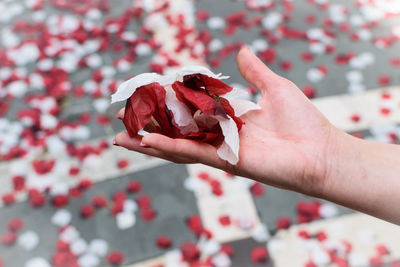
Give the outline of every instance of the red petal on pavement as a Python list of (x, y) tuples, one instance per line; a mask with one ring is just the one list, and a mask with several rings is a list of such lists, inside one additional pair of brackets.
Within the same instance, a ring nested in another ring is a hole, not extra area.
[(92, 201), (92, 205), (96, 208), (101, 208), (106, 207), (108, 203), (107, 198), (101, 195), (98, 195), (93, 197), (91, 203)]
[(16, 231), (20, 230), (24, 227), (24, 223), (21, 219), (17, 218), (10, 220), (7, 224), (9, 230), (12, 231)]
[(229, 226), (231, 224), (231, 220), (229, 216), (230, 215), (223, 215), (225, 216), (220, 216), (219, 219), (219, 223), (223, 226)]
[(279, 229), (287, 229), (291, 226), (292, 222), (290, 218), (289, 217), (281, 216), (283, 217), (279, 217), (276, 221), (276, 228)]
[(182, 253), (182, 255), (184, 260), (190, 262), (197, 260), (200, 256), (200, 252), (196, 245), (193, 243), (189, 242), (185, 242), (183, 243), (182, 244), (180, 248)]
[(128, 183), (126, 187), (127, 192), (132, 193), (136, 193), (140, 191), (142, 187), (141, 183), (137, 181), (132, 181), (128, 182)]
[(80, 209), (80, 213), (83, 218), (87, 219), (92, 217), (94, 213), (94, 209), (91, 205), (87, 204), (83, 204), (85, 205), (82, 205)]
[(15, 243), (17, 236), (15, 232), (8, 232), (4, 234), (3, 234), (0, 239), (2, 244), (7, 245), (11, 245)]
[(111, 251), (107, 256), (107, 262), (112, 265), (119, 265), (123, 263), (124, 259), (124, 254), (122, 252), (116, 251)]
[(157, 211), (152, 208), (145, 208), (140, 210), (140, 216), (143, 220), (147, 222), (151, 222), (156, 217), (157, 213)]
[(171, 247), (172, 243), (171, 237), (170, 239), (168, 236), (161, 235), (163, 236), (159, 236), (156, 241), (156, 244), (159, 248), (164, 249)]
[(268, 252), (266, 248), (264, 247), (255, 247), (257, 248), (253, 248), (251, 252), (251, 260), (256, 263), (263, 263), (267, 261), (268, 259)]

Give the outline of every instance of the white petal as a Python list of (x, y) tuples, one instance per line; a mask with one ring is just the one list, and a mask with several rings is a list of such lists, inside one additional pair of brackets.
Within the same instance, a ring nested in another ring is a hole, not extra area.
[(38, 257), (36, 258), (32, 258), (27, 261), (24, 266), (27, 267), (50, 267), (51, 265), (43, 258)]
[(103, 257), (107, 254), (108, 248), (108, 244), (105, 240), (101, 239), (96, 239), (92, 240), (89, 247), (90, 253), (92, 253), (101, 257)]
[(53, 216), (51, 220), (53, 224), (58, 225), (56, 226), (62, 227), (68, 225), (71, 221), (72, 217), (71, 213), (67, 210), (63, 209), (59, 210), (53, 215)]
[(216, 74), (211, 71), (207, 68), (203, 66), (197, 65), (190, 65), (192, 66), (187, 66), (182, 68), (176, 73), (176, 77), (174, 81), (183, 81), (183, 77), (187, 75), (196, 74), (198, 73), (201, 74), (208, 76), (212, 78), (219, 79), (227, 79), (230, 77), (228, 76), (222, 76), (220, 72), (220, 74)]
[(80, 234), (77, 229), (73, 226), (66, 226), (68, 227), (64, 229), (59, 236), (59, 239), (65, 242), (70, 243), (79, 238)]
[(200, 244), (199, 246), (201, 250), (202, 253), (206, 255), (213, 255), (217, 253), (220, 249), (221, 247), (220, 243), (217, 242), (213, 240), (207, 240), (203, 242), (205, 243)]
[(79, 257), (78, 262), (80, 266), (85, 267), (94, 267), (99, 265), (100, 264), (100, 260), (98, 256), (90, 253), (87, 253)]
[(190, 111), (187, 106), (178, 100), (175, 93), (172, 88), (168, 87), (166, 89), (166, 105), (168, 109), (172, 112), (174, 117), (173, 119), (180, 131), (182, 135), (192, 132), (197, 132), (200, 130), (199, 129), (195, 121), (192, 116)]
[(33, 231), (28, 231), (26, 232), (25, 232), (18, 237), (18, 244), (24, 248), (25, 250), (30, 251), (37, 247), (37, 246), (39, 243), (39, 237), (37, 233)]
[(231, 100), (230, 103), (233, 108), (235, 112), (235, 116), (239, 117), (245, 114), (250, 111), (255, 110), (260, 110), (261, 108), (260, 106), (250, 101), (243, 100), (239, 99), (234, 99), (236, 100)]
[(331, 218), (337, 215), (338, 213), (338, 208), (332, 204), (328, 203), (324, 203), (320, 206), (319, 211), (319, 213), (322, 218)]
[(123, 101), (129, 98), (136, 90), (138, 88), (145, 85), (152, 83), (157, 82), (161, 84), (164, 84), (165, 77), (156, 73), (144, 73), (139, 75), (138, 75), (124, 82), (119, 86), (117, 91), (116, 93), (112, 95), (112, 103)]
[(247, 100), (251, 98), (251, 95), (248, 90), (245, 89), (245, 87), (239, 84), (232, 84), (233, 88), (233, 90), (222, 96), (230, 101), (230, 100), (237, 99), (243, 99)]
[(160, 75), (156, 73), (144, 73), (136, 76), (122, 83), (118, 88), (117, 92), (112, 95), (112, 99), (111, 103), (123, 101), (129, 98), (135, 91), (138, 88), (145, 85), (156, 82), (163, 86), (171, 84), (177, 81), (183, 81), (183, 77), (187, 75), (199, 73), (217, 79), (226, 79), (230, 77), (226, 76), (221, 76), (221, 74), (215, 74), (211, 71), (205, 67), (196, 65), (188, 66), (182, 68), (167, 75)]
[(328, 253), (322, 249), (320, 248), (315, 248), (311, 253), (311, 258), (312, 262), (318, 266), (328, 265), (330, 262), (330, 257)]
[(212, 259), (213, 264), (217, 267), (227, 267), (231, 266), (231, 260), (227, 254), (223, 253), (219, 252), (221, 253), (216, 254)]
[(252, 228), (251, 234), (254, 240), (261, 243), (261, 242), (265, 242), (269, 240), (270, 238), (270, 234), (266, 226), (267, 225), (262, 224), (258, 224), (253, 230)]
[(117, 225), (119, 229), (124, 230), (133, 227), (136, 221), (136, 218), (134, 214), (130, 212), (122, 212), (118, 214), (116, 218), (117, 220)]
[(127, 199), (124, 201), (123, 208), (123, 212), (132, 212), (132, 213), (137, 211), (138, 207), (135, 201), (131, 199)]
[(87, 243), (84, 239), (80, 238), (74, 240), (70, 245), (71, 252), (75, 255), (80, 255), (86, 252), (88, 248), (88, 244)]
[(219, 121), (222, 132), (225, 137), (224, 141), (220, 147), (217, 151), (218, 156), (222, 159), (228, 161), (230, 164), (235, 165), (239, 162), (239, 135), (237, 126), (233, 119), (228, 116), (230, 118), (228, 119), (220, 117), (217, 117)]

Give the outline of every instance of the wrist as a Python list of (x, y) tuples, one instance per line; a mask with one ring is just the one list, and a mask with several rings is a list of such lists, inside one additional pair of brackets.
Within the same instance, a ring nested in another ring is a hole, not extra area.
[(350, 177), (361, 175), (363, 171), (358, 167), (360, 167), (362, 140), (344, 132), (336, 128), (335, 127), (328, 143), (325, 159), (325, 166), (324, 171), (321, 175), (321, 189), (318, 195), (318, 197), (335, 202), (340, 202), (340, 200), (343, 196), (353, 185), (352, 185)]
[(359, 159), (358, 150), (359, 143), (361, 140), (332, 126), (326, 146), (322, 155), (323, 161), (321, 170), (317, 174), (319, 183), (316, 193), (315, 191), (313, 196), (329, 200), (335, 195), (335, 190), (343, 188), (342, 181), (341, 181), (344, 177), (344, 173), (349, 174), (349, 166), (354, 166)]

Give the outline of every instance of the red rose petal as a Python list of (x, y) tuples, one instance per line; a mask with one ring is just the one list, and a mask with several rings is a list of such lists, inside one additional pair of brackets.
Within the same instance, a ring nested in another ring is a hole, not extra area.
[(198, 21), (202, 22), (208, 19), (210, 15), (208, 10), (199, 10), (196, 15)]
[(107, 262), (112, 265), (119, 265), (123, 263), (124, 259), (124, 254), (122, 252), (116, 251), (111, 251), (107, 256)]
[(238, 117), (235, 116), (235, 113), (233, 108), (230, 104), (228, 100), (222, 97), (220, 97), (220, 102), (225, 111), (235, 122), (238, 128), (238, 131), (240, 131), (242, 127), (245, 123)]
[(263, 263), (267, 261), (268, 259), (268, 252), (266, 248), (264, 247), (255, 247), (257, 248), (253, 248), (251, 252), (251, 260), (256, 263)]
[(43, 206), (46, 202), (46, 196), (42, 193), (37, 192), (33, 193), (30, 193), (29, 196), (29, 204), (33, 207), (39, 207)]
[(379, 77), (378, 80), (378, 84), (381, 86), (388, 86), (390, 83), (390, 77), (387, 75), (383, 75)]
[(17, 236), (15, 232), (10, 232), (3, 234), (0, 239), (2, 244), (10, 246), (10, 245), (14, 244), (17, 238)]
[(139, 196), (136, 200), (137, 204), (140, 209), (150, 208), (151, 206), (151, 200), (150, 196), (146, 195), (143, 195)]
[(133, 137), (137, 136), (138, 131), (144, 128), (151, 121), (152, 115), (161, 127), (160, 131), (169, 136), (174, 135), (171, 122), (169, 121), (165, 112), (165, 100), (166, 92), (164, 88), (157, 83), (152, 83), (138, 88), (132, 96), (127, 100), (123, 122), (130, 136)]
[(12, 193), (7, 193), (2, 196), (2, 201), (4, 204), (5, 205), (10, 205), (14, 203), (15, 203), (16, 200), (14, 194)]
[(15, 191), (20, 191), (24, 189), (25, 187), (25, 177), (19, 175), (12, 177), (13, 187)]
[(87, 204), (83, 204), (85, 205), (82, 205), (80, 209), (80, 213), (83, 218), (87, 219), (92, 217), (94, 213), (94, 209), (91, 205)]
[(91, 202), (94, 207), (97, 208), (102, 208), (106, 207), (108, 203), (107, 198), (101, 195), (97, 195), (93, 197)]
[(126, 187), (127, 192), (132, 193), (137, 193), (141, 191), (142, 186), (140, 182), (136, 181), (132, 181), (128, 182), (128, 183)]
[(301, 238), (305, 239), (309, 239), (311, 237), (308, 232), (304, 230), (300, 230), (298, 233), (298, 236)]
[(322, 242), (328, 239), (328, 237), (326, 233), (322, 231), (320, 233), (319, 231), (316, 235), (317, 240), (321, 242)]
[(220, 251), (224, 253), (230, 257), (232, 257), (234, 254), (234, 250), (232, 246), (228, 244), (222, 244), (220, 250)]
[(129, 166), (129, 161), (126, 159), (122, 159), (118, 160), (118, 161), (117, 165), (119, 169), (124, 169)]
[(163, 236), (159, 236), (156, 241), (156, 244), (159, 248), (164, 249), (171, 247), (172, 243), (172, 242), (171, 238), (161, 235)]
[(59, 208), (66, 206), (69, 202), (69, 196), (67, 195), (57, 195), (52, 198), (51, 202), (54, 207)]
[(78, 184), (78, 188), (83, 191), (85, 191), (91, 188), (92, 188), (93, 184), (93, 183), (89, 178), (85, 178), (85, 179), (80, 180)]
[(0, 117), (1, 117), (5, 116), (9, 109), (9, 105), (10, 107), (9, 103), (4, 100), (0, 100)]
[(187, 134), (182, 137), (186, 139), (195, 140), (201, 142), (208, 143), (212, 143), (217, 139), (220, 137), (220, 133), (204, 132), (192, 132)]
[(292, 62), (288, 61), (282, 61), (280, 64), (280, 66), (281, 70), (286, 71), (290, 71), (293, 67), (293, 66)]
[(226, 117), (226, 113), (222, 106), (217, 101), (217, 100), (208, 95), (204, 89), (193, 89), (186, 87), (183, 83), (179, 82), (175, 82), (172, 86), (177, 95), (178, 100), (190, 107), (193, 112), (197, 110), (201, 110), (204, 114), (209, 115), (218, 115)]
[(231, 222), (229, 215), (223, 215), (225, 216), (220, 216), (219, 219), (219, 223), (223, 226), (228, 226), (232, 223)]
[(267, 64), (271, 64), (275, 62), (276, 56), (276, 51), (272, 48), (268, 48), (268, 49), (259, 53), (259, 55)]
[(188, 227), (190, 231), (194, 233), (194, 234), (198, 236), (202, 233), (204, 229), (201, 219), (199, 215), (191, 215), (187, 220)]
[(316, 267), (318, 266), (313, 263), (314, 262), (309, 261), (305, 263), (305, 267)]
[(400, 65), (400, 58), (398, 57), (392, 57), (390, 60), (390, 64), (394, 67), (399, 67)]
[(143, 220), (147, 222), (151, 222), (156, 217), (157, 213), (157, 211), (151, 208), (140, 209), (140, 216)]
[(78, 198), (82, 197), (83, 193), (83, 191), (77, 187), (73, 187), (69, 189), (69, 196), (73, 198)]
[(250, 188), (250, 190), (253, 196), (257, 197), (261, 197), (260, 196), (264, 195), (264, 189), (263, 184), (262, 186), (259, 182), (255, 182)]
[(358, 114), (353, 114), (352, 116), (351, 114), (350, 120), (356, 123), (357, 121), (358, 123), (361, 119), (361, 116)]
[(283, 216), (279, 217), (276, 221), (276, 228), (281, 230), (282, 229), (287, 229), (291, 226), (292, 222), (290, 218), (288, 217)]
[(185, 242), (183, 243), (182, 243), (181, 247), (180, 247), (183, 258), (185, 261), (190, 262), (197, 260), (200, 256), (200, 252), (196, 245), (193, 243), (189, 242)]
[(310, 62), (314, 59), (314, 55), (310, 52), (305, 52), (301, 53), (301, 59), (305, 62)]
[(80, 168), (78, 167), (74, 167), (74, 166), (70, 168), (69, 173), (71, 176), (75, 176), (79, 174), (80, 172)]
[(9, 221), (7, 225), (9, 230), (12, 231), (16, 231), (20, 230), (24, 227), (24, 223), (21, 219), (17, 218), (15, 219), (13, 219)]
[(382, 256), (374, 256), (376, 257), (371, 257), (369, 261), (369, 264), (372, 266), (383, 266), (384, 263), (382, 258), (380, 257)]
[(377, 251), (379, 255), (386, 255), (390, 254), (390, 252), (386, 245), (380, 244), (381, 245), (377, 245), (376, 248)]
[(381, 115), (385, 116), (390, 115), (391, 111), (389, 108), (385, 107), (381, 107), (380, 110)]
[(41, 175), (49, 173), (53, 168), (55, 164), (55, 160), (34, 160), (32, 163), (32, 165), (37, 174), (41, 174)]
[(184, 85), (189, 87), (192, 88), (199, 88), (204, 87), (211, 96), (218, 95), (218, 96), (226, 94), (232, 91), (233, 87), (228, 85), (221, 81), (221, 80), (210, 77), (206, 75), (196, 74), (192, 74), (194, 75), (188, 75), (184, 77)]

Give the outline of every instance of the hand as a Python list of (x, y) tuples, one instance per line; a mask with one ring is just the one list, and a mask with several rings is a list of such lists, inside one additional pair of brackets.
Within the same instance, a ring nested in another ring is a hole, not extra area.
[[(172, 139), (159, 134), (150, 134), (142, 138), (130, 138), (126, 132), (120, 133), (116, 136), (115, 144), (131, 150), (179, 163), (201, 163), (221, 169), (233, 174), (248, 177), (273, 186), (298, 191), (305, 194), (317, 196), (322, 194), (331, 159), (334, 154), (334, 149), (342, 133), (330, 124), (327, 120), (292, 82), (274, 73), (265, 65), (247, 48), (242, 48), (237, 57), (238, 67), (243, 77), (250, 83), (260, 90), (262, 97), (258, 104), (261, 106), (261, 110), (249, 112), (241, 118), (246, 122), (240, 133), (240, 142), (239, 163), (234, 166), (229, 164), (218, 157), (214, 146), (189, 140), (177, 139)], [(119, 112), (119, 118), (123, 119), (124, 109)]]

